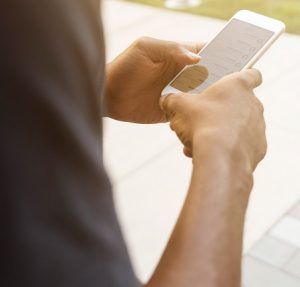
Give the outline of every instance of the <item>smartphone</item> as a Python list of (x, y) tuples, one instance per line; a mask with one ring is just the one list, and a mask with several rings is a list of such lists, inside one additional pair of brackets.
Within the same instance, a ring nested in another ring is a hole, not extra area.
[(285, 26), (283, 22), (271, 18), (246, 10), (241, 10), (234, 15), (220, 33), (215, 36), (212, 41), (207, 44), (199, 53), (202, 58), (199, 64), (187, 66), (163, 89), (162, 95), (181, 92), (188, 93), (200, 93), (208, 87), (223, 77), (229, 74), (251, 68), (270, 47), (275, 41), (285, 30)]

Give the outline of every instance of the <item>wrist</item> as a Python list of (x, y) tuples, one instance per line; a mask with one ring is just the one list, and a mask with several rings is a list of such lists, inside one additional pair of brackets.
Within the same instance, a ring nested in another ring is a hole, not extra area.
[(253, 171), (250, 159), (242, 150), (238, 148), (234, 150), (228, 147), (221, 138), (214, 135), (202, 135), (195, 138), (193, 142), (193, 165), (195, 169), (205, 170), (205, 173), (214, 175), (214, 179), (216, 180), (220, 179), (225, 184), (224, 189), (228, 188), (228, 192), (237, 192), (242, 195), (242, 199), (248, 201), (249, 196), (253, 186)]

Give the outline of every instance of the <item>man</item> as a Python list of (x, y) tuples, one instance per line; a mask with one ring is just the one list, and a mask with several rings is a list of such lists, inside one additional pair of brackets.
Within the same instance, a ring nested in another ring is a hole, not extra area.
[(244, 217), (253, 180), (253, 171), (266, 152), (265, 128), (262, 106), (252, 92), (261, 82), (260, 73), (254, 70), (234, 74), (226, 77), (199, 95), (170, 95), (160, 101), (160, 91), (184, 65), (198, 63), (199, 57), (195, 54), (202, 47), (144, 38), (138, 40), (106, 68), (106, 90), (104, 94), (104, 47), (101, 26), (99, 22), (99, 3), (95, 0), (29, 0), (25, 1), (5, 0), (0, 3), (0, 52), (0, 83), (1, 181), (1, 286), (117, 286), (138, 286), (130, 262), (115, 214), (110, 184), (103, 168), (102, 155), (101, 108), (106, 116), (127, 122), (150, 123), (170, 121), (170, 125), (184, 145), (184, 153), (193, 158), (193, 172), (188, 194), (181, 213), (165, 251), (152, 277), (144, 286), (206, 286), (240, 286), (240, 268)]

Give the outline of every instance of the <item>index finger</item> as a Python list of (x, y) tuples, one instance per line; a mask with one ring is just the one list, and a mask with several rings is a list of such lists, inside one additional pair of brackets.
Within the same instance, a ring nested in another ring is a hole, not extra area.
[(247, 86), (251, 89), (253, 89), (261, 85), (263, 81), (262, 75), (260, 71), (252, 68), (241, 72), (239, 73), (241, 78)]

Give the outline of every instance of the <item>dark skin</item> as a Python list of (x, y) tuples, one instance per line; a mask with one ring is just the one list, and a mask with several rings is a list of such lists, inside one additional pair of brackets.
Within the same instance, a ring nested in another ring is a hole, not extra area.
[(241, 287), (241, 261), (244, 219), (249, 197), (253, 183), (253, 173), (258, 163), (264, 158), (267, 148), (262, 104), (255, 96), (253, 90), (262, 83), (261, 75), (256, 69), (233, 74), (223, 78), (200, 94), (172, 94), (162, 98), (161, 91), (181, 69), (184, 65), (196, 63), (200, 60), (187, 51), (198, 52), (202, 45), (184, 45), (147, 38), (143, 38), (132, 45), (114, 61), (108, 65), (107, 76), (107, 115), (118, 120), (139, 123), (156, 123), (170, 121), (170, 126), (182, 143), (186, 155), (193, 158), (193, 170), (190, 186), (183, 207), (168, 243), (156, 269), (145, 287), (180, 287), (184, 286), (215, 287)]
[(107, 108), (106, 115), (118, 120), (137, 123), (149, 124), (167, 122), (166, 114), (160, 109), (159, 102), (162, 90), (184, 66), (199, 62), (200, 58), (197, 54), (205, 44), (178, 44), (173, 42), (154, 39), (145, 37), (140, 39), (135, 42), (126, 50), (107, 66), (107, 93), (106, 98)]

